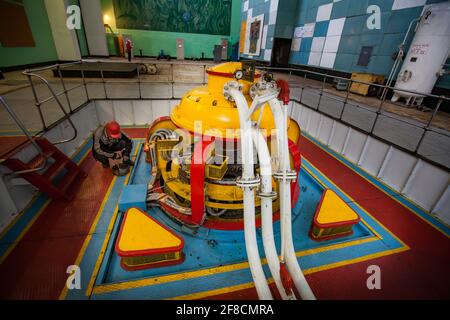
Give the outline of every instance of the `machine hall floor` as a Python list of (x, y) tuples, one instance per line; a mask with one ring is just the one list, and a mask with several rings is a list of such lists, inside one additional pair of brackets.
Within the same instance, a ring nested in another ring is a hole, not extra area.
[[(111, 247), (120, 217), (117, 207), (118, 194), (123, 186), (135, 180), (135, 172), (147, 170), (139, 162), (139, 147), (146, 134), (146, 128), (130, 128), (125, 130), (134, 140), (137, 165), (127, 177), (115, 177), (92, 159), (89, 139), (79, 150), (73, 159), (88, 173), (88, 177), (76, 184), (72, 201), (52, 200), (41, 194), (30, 204), (0, 236), (0, 299), (116, 299), (140, 298), (156, 299), (257, 299), (247, 261), (234, 257), (226, 264), (216, 265), (206, 257), (198, 257), (200, 267), (194, 270), (168, 269), (146, 277), (132, 277), (124, 273), (115, 278)], [(298, 249), (297, 254), (309, 284), (318, 299), (417, 299), (450, 298), (448, 269), (450, 258), (449, 228), (386, 186), (370, 177), (343, 157), (328, 150), (312, 137), (303, 133), (299, 145), (302, 158), (302, 170), (299, 181), (300, 185), (310, 178), (324, 186), (334, 190), (361, 215), (363, 222), (361, 232), (350, 238)], [(68, 265), (79, 265), (82, 271), (82, 290), (66, 290), (67, 270)], [(367, 268), (371, 265), (378, 265), (381, 269), (382, 290), (368, 290), (366, 283), (368, 277)], [(309, 193), (303, 187), (299, 202)], [(301, 233), (294, 223), (294, 233)]]

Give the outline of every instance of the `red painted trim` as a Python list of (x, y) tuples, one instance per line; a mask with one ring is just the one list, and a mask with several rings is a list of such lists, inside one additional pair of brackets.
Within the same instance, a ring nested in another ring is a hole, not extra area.
[(190, 179), (191, 195), (191, 222), (197, 224), (201, 224), (204, 219), (205, 213), (205, 193), (204, 195), (205, 187), (205, 180), (206, 152), (214, 143), (214, 139), (211, 141), (207, 141), (201, 140), (194, 146), (194, 150), (191, 161)]
[[(216, 221), (206, 220), (202, 226), (202, 227), (217, 230), (243, 230), (244, 226), (243, 219), (236, 221), (224, 221), (226, 220)], [(164, 204), (161, 204), (161, 208), (169, 215), (174, 217), (183, 222), (187, 224), (191, 224), (192, 222), (189, 216), (185, 215), (170, 207)], [(276, 212), (273, 216), (274, 223), (280, 219), (280, 213)], [(255, 222), (257, 228), (261, 227), (261, 217), (257, 217)]]
[(349, 236), (353, 234), (353, 230), (351, 230), (347, 232), (336, 234), (318, 237), (314, 236), (313, 232), (312, 231), (312, 226), (309, 232), (309, 235), (311, 239), (317, 242), (321, 242), (326, 241), (337, 238)]
[[(184, 247), (184, 239), (175, 233), (167, 227), (151, 217), (147, 214), (137, 208), (129, 208), (126, 212), (121, 225), (115, 246), (115, 250), (118, 255), (122, 257), (129, 257), (144, 256), (156, 254), (160, 254), (164, 253), (181, 251)], [(135, 209), (146, 215), (149, 219), (156, 223), (181, 241), (180, 245), (176, 247), (160, 249), (137, 250), (133, 251), (124, 251), (120, 250), (119, 245), (120, 240), (122, 236), (123, 231), (126, 220), (131, 209)]]
[(160, 117), (156, 119), (151, 123), (149, 127), (149, 131), (159, 122), (169, 120), (171, 120), (170, 116), (164, 116)]
[[(234, 79), (235, 77), (234, 73), (219, 72), (217, 71), (207, 70), (206, 72), (208, 75), (217, 76), (223, 77), (230, 78)], [(261, 74), (255, 74), (254, 77), (255, 79), (259, 79), (261, 76)]]
[[(301, 167), (301, 156), (299, 148), (297, 143), (296, 145), (292, 140), (288, 140), (289, 150), (294, 162), (294, 169), (297, 173), (297, 176), (300, 171)], [(291, 185), (291, 205), (293, 208), (296, 204), (299, 198), (300, 194), (300, 187), (298, 181), (296, 182), (292, 182)]]
[(155, 263), (146, 264), (133, 267), (126, 265), (123, 261), (123, 259), (120, 260), (120, 265), (122, 269), (132, 272), (132, 271), (136, 271), (155, 268), (171, 266), (183, 263), (185, 259), (185, 257), (184, 253), (181, 253), (181, 255), (180, 259)]

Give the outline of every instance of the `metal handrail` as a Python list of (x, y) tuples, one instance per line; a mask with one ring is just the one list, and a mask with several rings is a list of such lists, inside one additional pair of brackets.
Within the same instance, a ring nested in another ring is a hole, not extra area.
[(63, 113), (64, 113), (64, 118), (66, 118), (72, 128), (74, 132), (73, 136), (70, 138), (55, 142), (52, 142), (53, 145), (57, 145), (69, 142), (75, 140), (78, 134), (78, 130), (70, 118), (70, 115), (67, 113), (55, 92), (48, 81), (42, 76), (32, 72), (30, 70), (26, 70), (22, 73), (29, 78), (32, 88), (32, 89), (41, 119), (43, 123), (44, 129), (46, 127), (42, 111), (40, 108), (42, 101), (39, 101), (32, 79), (33, 76), (41, 80), (47, 87)]
[[(374, 133), (374, 130), (379, 122), (379, 117), (383, 116), (403, 122), (415, 127), (424, 130), (420, 138), (418, 144), (414, 146), (414, 151), (404, 149), (420, 157), (418, 151), (428, 131), (435, 132), (448, 137), (449, 135), (440, 132), (431, 126), (432, 122), (436, 115), (442, 102), (446, 101), (450, 101), (449, 97), (402, 89), (397, 89), (387, 84), (376, 84), (363, 81), (310, 70), (301, 67), (297, 68), (289, 67), (290, 68), (277, 67), (257, 66), (256, 68), (264, 72), (277, 71), (284, 72), (289, 74), (289, 81), (293, 74), (297, 75), (301, 74), (303, 77), (299, 79), (300, 99), (292, 99), (310, 108), (316, 110), (326, 115), (343, 122), (356, 129), (376, 136), (380, 139), (403, 149), (405, 148), (395, 142), (385, 140)], [(142, 96), (142, 85), (150, 83), (164, 83), (171, 84), (171, 88), (172, 96), (151, 99), (151, 100), (166, 99), (174, 99), (174, 85), (179, 82), (174, 77), (174, 68), (175, 64), (170, 62), (158, 62), (161, 64), (170, 66), (170, 73), (167, 73), (168, 80), (155, 81), (151, 81), (144, 79), (138, 70), (136, 79), (129, 81), (115, 79), (112, 81), (105, 79), (104, 72), (100, 60), (81, 60), (73, 62), (60, 64), (39, 68), (27, 70), (23, 73), (29, 77), (41, 120), (45, 131), (49, 129), (45, 124), (45, 120), (40, 108), (41, 104), (55, 98), (59, 106), (66, 116), (60, 119), (56, 123), (64, 121), (67, 117), (73, 128), (76, 129), (62, 105), (57, 97), (65, 94), (69, 101), (67, 93), (75, 88), (66, 90), (63, 77), (60, 71), (64, 68), (75, 65), (81, 65), (82, 83), (74, 88), (84, 87), (86, 94), (86, 101), (82, 104), (95, 100), (89, 97), (88, 88), (93, 82), (85, 79), (83, 64), (99, 64), (99, 68), (101, 81), (97, 84), (103, 85), (104, 95), (104, 99), (109, 100), (107, 85), (111, 83), (125, 83), (138, 86), (138, 94), (135, 99), (147, 100)], [(436, 99), (438, 102), (429, 120), (423, 124), (413, 123), (395, 116), (389, 112), (382, 109), (386, 101), (386, 94), (381, 98), (379, 105), (366, 108), (355, 101), (350, 100), (350, 88), (353, 83), (368, 85), (386, 90), (393, 90)], [(349, 104), (357, 107), (366, 109), (376, 115), (371, 128), (361, 128), (350, 123), (344, 119), (346, 111)], [(343, 80), (349, 83), (343, 100), (331, 97), (325, 94), (326, 90), (325, 84), (334, 80)], [(55, 95), (47, 80), (42, 77), (35, 74), (35, 72), (53, 69), (57, 70), (61, 83), (63, 87), (63, 91)], [(343, 105), (340, 115), (332, 115), (322, 111), (322, 100), (324, 95), (329, 98), (341, 101)], [(33, 76), (39, 77), (49, 88), (53, 95), (43, 101), (39, 101), (31, 78)], [(317, 89), (319, 97), (317, 106), (309, 106), (302, 101), (304, 91), (309, 87)], [(322, 77), (317, 87), (311, 86), (301, 81), (303, 78), (308, 80), (308, 74), (314, 76), (310, 78), (316, 79)], [(203, 85), (207, 81), (205, 75), (209, 63), (203, 63)], [(201, 66), (197, 64), (181, 63), (179, 65), (190, 65)], [(57, 143), (63, 143), (75, 139), (76, 132), (74, 138), (59, 142)], [(124, 62), (118, 61), (110, 61), (110, 62), (119, 64)], [(144, 63), (144, 60), (136, 61), (137, 64)], [(74, 106), (74, 110), (78, 110), (79, 106)], [(69, 102), (70, 113), (73, 113)], [(431, 162), (436, 163), (434, 160), (428, 159)], [(193, 84), (193, 82), (181, 82), (184, 83), (189, 83)]]
[(404, 92), (422, 96), (440, 99), (441, 98), (444, 100), (450, 101), (450, 97), (444, 96), (440, 96), (432, 94), (422, 92), (403, 89), (400, 89), (382, 84), (371, 83), (344, 77), (336, 76), (324, 73), (321, 73), (305, 69), (297, 68), (289, 68), (273, 67), (257, 66), (256, 69), (267, 70), (290, 71), (300, 72), (304, 73), (308, 73), (324, 77), (349, 81), (356, 83), (368, 85), (383, 88)]
[(0, 96), (0, 102), (22, 131), (33, 146), (43, 158), (44, 160), (42, 165), (36, 168), (12, 172), (5, 175), (5, 176), (18, 175), (28, 173), (36, 172), (44, 169), (47, 165), (47, 157), (44, 153), (40, 147), (34, 140), (32, 136), (24, 124), (15, 113), (2, 96)]

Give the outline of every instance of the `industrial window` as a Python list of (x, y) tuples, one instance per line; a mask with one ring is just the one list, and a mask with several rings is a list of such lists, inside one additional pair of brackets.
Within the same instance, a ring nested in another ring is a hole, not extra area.
[(361, 48), (361, 50), (357, 64), (357, 65), (366, 67), (370, 63), (370, 59), (372, 54), (373, 48), (373, 46), (365, 46)]

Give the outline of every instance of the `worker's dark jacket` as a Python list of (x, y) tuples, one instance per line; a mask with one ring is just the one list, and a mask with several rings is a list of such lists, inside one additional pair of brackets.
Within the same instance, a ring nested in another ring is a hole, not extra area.
[(94, 133), (93, 140), (93, 145), (92, 150), (94, 158), (99, 161), (108, 166), (108, 158), (112, 158), (114, 156), (114, 152), (124, 150), (122, 154), (125, 161), (127, 161), (130, 159), (130, 155), (133, 145), (133, 141), (122, 132), (121, 137), (118, 141), (114, 143), (110, 143), (108, 136), (106, 135), (104, 126), (100, 126)]

